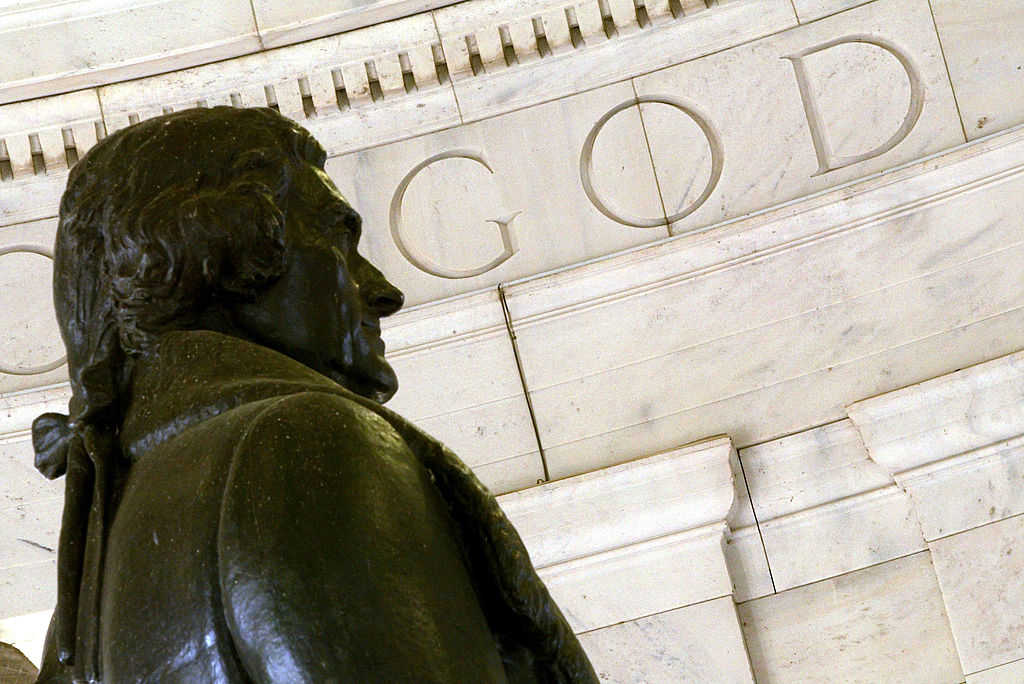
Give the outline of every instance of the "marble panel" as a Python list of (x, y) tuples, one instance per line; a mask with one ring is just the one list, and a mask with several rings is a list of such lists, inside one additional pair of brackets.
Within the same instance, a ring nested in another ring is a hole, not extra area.
[(246, 0), (225, 0), (212, 4), (196, 0), (153, 0), (142, 3), (125, 0), (75, 0), (68, 2), (16, 3), (21, 6), (0, 8), (0, 32), (4, 37), (4, 59), (0, 67), (0, 103), (80, 89), (102, 83), (148, 75), (232, 57), (261, 49), (251, 6)]
[(1024, 327), (1023, 307), (919, 340), (902, 344), (850, 362), (814, 371), (802, 376), (679, 411), (651, 418), (555, 446), (545, 442), (545, 453), (553, 477), (592, 470), (599, 467), (629, 460), (673, 444), (698, 438), (709, 430), (728, 433), (741, 445), (758, 443), (801, 430), (806, 426), (841, 419), (851, 399), (886, 392), (896, 386), (944, 373), (952, 367), (967, 365), (1003, 354), (1022, 343), (1020, 332)]
[(1020, 580), (1024, 567), (1024, 515), (1005, 520), (930, 542), (931, 552), (947, 609), (952, 630), (965, 672), (971, 673), (1024, 658), (1024, 587)]
[(733, 473), (730, 464), (731, 443), (727, 437), (718, 437), (635, 461), (545, 484), (540, 487), (502, 496), (499, 502), (527, 545), (536, 566), (545, 567), (716, 523), (724, 523), (735, 503)]
[(906, 684), (959, 684), (963, 678), (932, 565), (927, 553), (920, 553), (831, 579), (744, 603), (738, 609), (757, 684), (824, 683), (875, 684), (879, 682), (900, 682)]
[[(621, 83), (521, 111), (329, 160), (328, 172), (365, 219), (365, 252), (415, 304), (469, 291), (554, 269), (667, 236), (666, 227), (638, 228), (621, 226), (586, 201), (579, 172), (579, 154), (592, 119), (632, 94), (629, 83)], [(639, 117), (634, 112), (616, 118), (594, 150), (594, 157), (607, 172), (599, 185), (630, 211), (650, 215), (662, 211)], [(397, 193), (404, 180), (409, 180), (404, 196)]]
[[(963, 134), (927, 0), (879, 0), (846, 12), (635, 79), (638, 96), (652, 99), (640, 105), (667, 214), (675, 218), (671, 229), (678, 234), (812, 193), (964, 142)], [(714, 138), (697, 125), (695, 117), (704, 119)], [(720, 178), (714, 178), (715, 164), (720, 164)]]
[(56, 603), (57, 584), (56, 559), (11, 567), (0, 567), (0, 619), (20, 616), (45, 610), (52, 610)]
[(627, 460), (692, 440), (710, 431), (728, 433), (742, 446), (843, 418), (848, 403), (873, 395), (1019, 349), (1023, 340), (1012, 322), (1021, 318), (1021, 290), (1014, 259), (1024, 234), (1017, 217), (1024, 208), (1016, 132), (998, 144), (992, 140), (866, 182), (698, 234), (684, 236), (550, 276), (512, 285), (505, 291), (550, 468), (556, 476)]
[(56, 497), (22, 504), (0, 511), (0, 567), (10, 567), (33, 564), (47, 561), (55, 558), (63, 504), (63, 497)]
[(763, 543), (757, 526), (749, 526), (733, 530), (725, 539), (725, 553), (726, 561), (733, 584), (733, 595), (736, 602), (743, 602), (774, 593), (775, 589), (771, 576)]
[[(926, 539), (932, 540), (1016, 515), (1024, 513), (1024, 494), (1020, 485), (1024, 467), (1024, 435), (895, 475), (897, 482), (912, 498)], [(957, 506), (950, 505), (949, 501), (957, 501)]]
[[(474, 120), (551, 100), (706, 55), (796, 25), (796, 18), (789, 0), (732, 0), (720, 3), (684, 2), (673, 12), (669, 2), (648, 2), (645, 6), (647, 20), (641, 25), (641, 15), (630, 3), (601, 3), (595, 0), (572, 1), (560, 0), (480, 0), (434, 11), (456, 94), (465, 120)], [(537, 39), (537, 30), (544, 36), (543, 41)], [(471, 44), (477, 52), (471, 57)]]
[(850, 421), (844, 420), (744, 449), (740, 454), (772, 573), (775, 589), (780, 591), (879, 563), (925, 549), (925, 543), (909, 497), (895, 485), (887, 472), (871, 461), (856, 429)]
[(731, 594), (732, 588), (722, 549), (725, 527), (720, 523), (540, 569), (539, 573), (575, 632), (583, 632)]
[(63, 362), (64, 350), (56, 320), (52, 298), (52, 250), (56, 224), (55, 218), (0, 228), (0, 309), (3, 313), (3, 325), (0, 329), (0, 393), (52, 383), (66, 378), (66, 370)]
[(29, 439), (32, 422), (41, 413), (56, 411), (67, 412), (69, 399), (71, 395), (69, 385), (64, 384), (6, 393), (0, 393), (0, 442), (14, 441)]
[(865, 4), (873, 0), (793, 0), (794, 7), (801, 23), (813, 21), (832, 14)]
[(846, 573), (924, 550), (926, 546), (914, 509), (907, 494), (894, 484), (874, 491), (855, 495), (767, 521), (761, 521), (760, 527), (776, 590), (780, 591)]
[[(665, 419), (728, 398), (770, 388), (822, 370), (827, 374), (850, 364), (870, 365), (869, 359), (893, 349), (943, 335), (965, 325), (1019, 310), (1024, 301), (1014, 260), (1024, 257), (1024, 244), (953, 267), (845, 299), (755, 327), (753, 319), (770, 313), (747, 305), (759, 295), (744, 296), (758, 284), (761, 295), (785, 298), (797, 296), (789, 274), (800, 272), (812, 280), (813, 261), (829, 258), (813, 249), (795, 251), (787, 256), (801, 259), (802, 266), (786, 267), (784, 255), (753, 264), (748, 275), (742, 267), (721, 271), (705, 278), (565, 316), (539, 321), (515, 322), (523, 363), (552, 473), (558, 475), (583, 464), (577, 457), (568, 463), (554, 451), (567, 444), (584, 459), (594, 456), (628, 458), (629, 454), (615, 454), (599, 442), (608, 432), (628, 441), (631, 433), (646, 433), (654, 420)], [(716, 291), (723, 308), (740, 309), (745, 313), (727, 320), (725, 310), (704, 319), (694, 312), (714, 300)], [(612, 356), (605, 331), (610, 325), (619, 329), (617, 344), (631, 343), (634, 349)], [(683, 316), (705, 327), (688, 343)], [(921, 372), (907, 368), (899, 371), (908, 381), (921, 377)], [(674, 342), (677, 348), (655, 353), (666, 341)], [(750, 326), (729, 334), (724, 329), (733, 324)], [(588, 373), (583, 367), (607, 363), (604, 369)], [(810, 424), (835, 418), (834, 409)], [(725, 426), (704, 424), (703, 430), (720, 430)], [(572, 351), (575, 359), (566, 361), (563, 349)], [(849, 256), (866, 253), (855, 248)], [(750, 420), (763, 429), (766, 423)]]
[(453, 0), (345, 0), (341, 3), (334, 0), (302, 0), (298, 2), (283, 3), (272, 0), (253, 0), (252, 4), (259, 33), (263, 46), (269, 48), (340, 33), (410, 15), (451, 4)]
[(849, 407), (849, 415), (860, 431), (872, 458), (892, 473), (902, 472), (1024, 433), (1024, 352), (1017, 352), (886, 394), (857, 402)]
[(739, 453), (758, 520), (765, 522), (785, 515), (884, 487), (893, 482), (887, 472), (871, 460), (853, 423), (847, 419), (744, 449)]
[(721, 598), (582, 634), (580, 640), (602, 681), (610, 681), (622, 684), (642, 684), (650, 682), (714, 682), (718, 684), (754, 684), (732, 598)]
[(28, 435), (18, 439), (6, 439), (0, 435), (0, 511), (43, 499), (62, 497), (64, 489), (63, 481), (51, 481), (44, 478), (34, 467), (34, 450)]
[(1024, 122), (1024, 94), (1020, 86), (1024, 64), (1024, 3), (1019, 0), (967, 3), (956, 0), (931, 0), (936, 24), (968, 139), (973, 139)]
[(966, 684), (1019, 684), (1019, 682), (1024, 681), (1024, 660), (1019, 660), (1014, 662), (999, 666), (976, 673), (967, 675), (966, 680)]
[(107, 129), (112, 131), (162, 113), (201, 105), (272, 106), (309, 129), (332, 155), (385, 143), (460, 123), (458, 109), (450, 86), (439, 83), (431, 46), (437, 43), (437, 32), (429, 15), (420, 15), (226, 61), (99, 88), (99, 93)]

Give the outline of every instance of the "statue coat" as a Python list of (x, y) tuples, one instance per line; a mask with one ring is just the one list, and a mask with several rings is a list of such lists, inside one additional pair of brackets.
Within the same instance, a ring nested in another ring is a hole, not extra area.
[[(487, 490), (452, 452), (399, 416), (274, 350), (214, 332), (178, 332), (164, 334), (154, 352), (138, 366), (119, 438), (131, 467), (120, 485), (103, 561), (100, 622), (103, 682), (438, 682), (460, 683), (593, 682), (598, 681), (569, 626), (534, 571), (522, 542)], [(70, 681), (48, 652), (39, 682)]]

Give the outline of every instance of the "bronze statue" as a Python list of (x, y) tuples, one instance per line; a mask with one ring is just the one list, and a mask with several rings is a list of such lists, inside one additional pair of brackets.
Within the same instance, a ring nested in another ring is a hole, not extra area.
[(487, 490), (452, 452), (382, 405), (397, 389), (396, 375), (385, 360), (379, 320), (400, 309), (404, 296), (357, 252), (361, 220), (323, 171), (325, 152), (307, 131), (269, 109), (214, 108), (173, 113), (120, 130), (94, 147), (73, 169), (61, 205), (55, 252), (54, 297), (68, 356), (72, 396), (69, 416), (45, 414), (33, 424), (37, 466), (46, 476), (67, 478), (58, 561), (58, 602), (38, 682), (316, 682), (545, 683), (598, 681), (584, 652), (531, 565), (520, 539)]

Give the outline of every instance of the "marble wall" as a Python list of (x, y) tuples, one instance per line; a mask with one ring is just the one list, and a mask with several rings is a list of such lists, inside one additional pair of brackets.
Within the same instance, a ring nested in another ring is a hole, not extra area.
[(142, 119), (192, 106), (272, 106), (309, 128), (328, 149), (327, 171), (365, 218), (364, 252), (407, 292), (408, 307), (385, 324), (389, 356), (403, 383), (391, 406), (452, 446), (497, 494), (606, 681), (1014, 683), (1024, 676), (1019, 588), (1024, 434), (1024, 105), (1021, 93), (1024, 2), (964, 3), (948, 0), (474, 0), (451, 6), (444, 0), (224, 3), (202, 19), (189, 2), (152, 2), (140, 10), (112, 0), (0, 6), (0, 34), (9, 46), (0, 78), (0, 637), (36, 654), (54, 597), (54, 553), (63, 489), (34, 473), (28, 430), (32, 417), (67, 406), (66, 370), (48, 292), (56, 209), (70, 167), (106, 134)]

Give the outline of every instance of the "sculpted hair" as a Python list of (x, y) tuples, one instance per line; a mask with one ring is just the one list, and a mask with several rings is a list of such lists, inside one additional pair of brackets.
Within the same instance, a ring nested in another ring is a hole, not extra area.
[(193, 327), (197, 315), (219, 299), (250, 296), (278, 277), (284, 269), (284, 216), (281, 204), (291, 185), (292, 162), (309, 162), (322, 167), (326, 154), (308, 132), (270, 109), (217, 108), (188, 110), (156, 118), (124, 129), (99, 142), (73, 169), (62, 201), (55, 251), (54, 294), (61, 331), (67, 348), (72, 387), (78, 406), (72, 407), (72, 417), (83, 420), (113, 405), (124, 379), (118, 377), (127, 357), (147, 350), (162, 332)]

